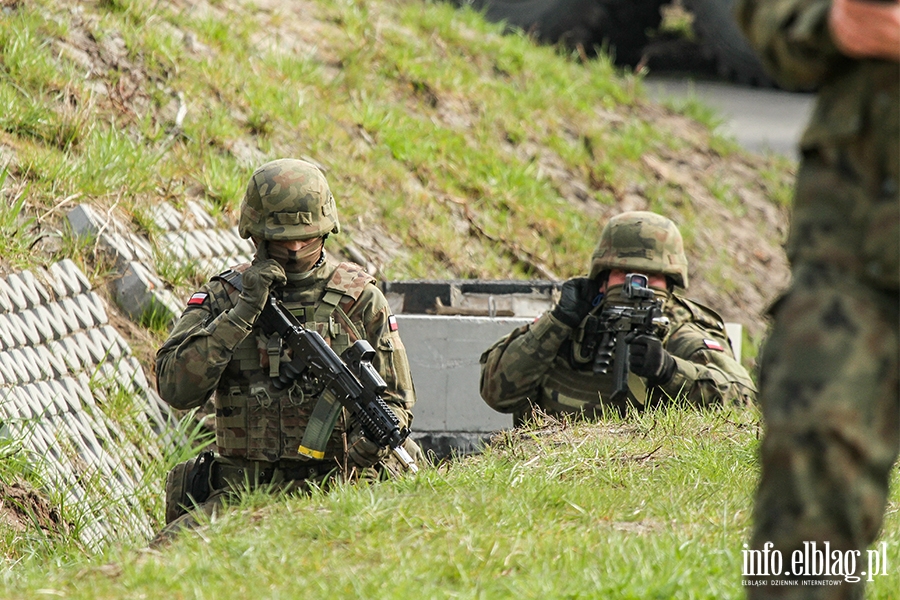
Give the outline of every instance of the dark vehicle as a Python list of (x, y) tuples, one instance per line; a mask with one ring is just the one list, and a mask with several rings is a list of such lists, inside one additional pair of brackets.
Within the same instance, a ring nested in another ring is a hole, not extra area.
[[(634, 66), (642, 62), (651, 40), (650, 35), (659, 28), (662, 20), (662, 9), (672, 0), (457, 0), (485, 13), (490, 21), (503, 22), (532, 34), (539, 40), (546, 43), (562, 43), (572, 48), (580, 46), (590, 53), (595, 48), (607, 48), (618, 64)], [(734, 0), (682, 0), (682, 5), (693, 14), (693, 28), (697, 38), (698, 50), (706, 61), (712, 64), (719, 76), (739, 83), (770, 86), (772, 81), (765, 75), (758, 59), (738, 28), (733, 16)]]

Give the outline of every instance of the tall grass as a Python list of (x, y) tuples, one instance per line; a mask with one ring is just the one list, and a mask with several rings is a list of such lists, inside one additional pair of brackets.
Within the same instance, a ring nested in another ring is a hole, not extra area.
[[(328, 493), (320, 491), (301, 497), (272, 497), (263, 493), (247, 494), (198, 531), (185, 533), (171, 546), (154, 553), (115, 551), (83, 564), (46, 571), (42, 565), (28, 565), (4, 589), (5, 597), (27, 597), (41, 588), (69, 598), (177, 597), (192, 598), (401, 598), (741, 598), (741, 550), (749, 535), (759, 429), (757, 412), (749, 410), (695, 411), (672, 408), (585, 425), (547, 421), (501, 436), (483, 455), (459, 460), (394, 481), (365, 485), (342, 485)], [(900, 584), (900, 530), (897, 513), (900, 495), (895, 485), (882, 538), (888, 545), (889, 574), (869, 585), (869, 598), (890, 599)]]

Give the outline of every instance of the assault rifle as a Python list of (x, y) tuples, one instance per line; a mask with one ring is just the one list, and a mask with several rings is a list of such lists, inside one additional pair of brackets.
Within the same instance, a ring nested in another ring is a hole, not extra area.
[(291, 360), (280, 363), (278, 376), (271, 380), (277, 389), (287, 388), (300, 378), (321, 388), (320, 399), (315, 406), (298, 451), (302, 456), (321, 458), (343, 406), (361, 426), (364, 436), (381, 448), (389, 447), (396, 457), (412, 472), (418, 471), (415, 462), (402, 445), (410, 433), (408, 428), (400, 426), (397, 416), (381, 397), (387, 385), (370, 362), (376, 353), (366, 340), (358, 340), (339, 357), (317, 332), (304, 327), (276, 298), (270, 297), (257, 322), (267, 335), (277, 333), (292, 350)]
[(663, 304), (648, 286), (649, 280), (644, 274), (627, 274), (624, 286), (625, 303), (617, 304), (610, 302), (604, 304), (598, 314), (589, 316), (585, 323), (580, 349), (576, 351), (576, 361), (584, 363), (592, 361), (592, 371), (597, 374), (613, 374), (613, 390), (610, 399), (617, 402), (628, 393), (628, 376), (630, 369), (630, 343), (639, 335), (648, 334), (663, 338), (669, 327), (669, 321), (662, 311)]

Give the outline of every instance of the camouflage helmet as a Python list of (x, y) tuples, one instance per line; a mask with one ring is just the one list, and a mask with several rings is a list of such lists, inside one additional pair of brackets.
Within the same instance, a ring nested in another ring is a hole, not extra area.
[(260, 166), (251, 177), (241, 206), (239, 229), (240, 237), (280, 241), (301, 240), (319, 237), (329, 233), (338, 233), (340, 229), (335, 201), (323, 173), (311, 163), (295, 159), (279, 159)]
[(661, 273), (673, 279), (676, 285), (686, 288), (688, 283), (687, 262), (684, 250), (682, 237), (677, 227), (671, 220), (655, 213), (643, 211), (621, 213), (612, 218), (602, 230), (598, 244), (592, 256), (590, 277), (594, 278), (603, 271), (614, 269), (647, 273)]

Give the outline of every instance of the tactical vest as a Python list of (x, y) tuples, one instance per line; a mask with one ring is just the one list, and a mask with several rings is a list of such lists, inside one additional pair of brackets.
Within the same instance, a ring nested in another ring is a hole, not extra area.
[[(215, 396), (216, 416), (216, 442), (219, 455), (274, 462), (281, 459), (302, 459), (297, 450), (320, 392), (313, 384), (299, 380), (290, 388), (278, 391), (271, 383), (272, 376), (277, 373), (282, 361), (291, 360), (290, 351), (277, 335), (266, 336), (255, 326), (251, 332), (235, 349), (231, 360), (220, 379)], [(336, 267), (326, 262), (324, 276), (315, 280), (314, 284), (303, 288), (287, 286), (281, 290), (280, 301), (307, 327), (316, 330), (339, 355), (357, 340), (366, 337), (362, 322), (353, 322), (347, 314), (368, 283), (375, 280), (354, 263), (340, 263)], [(346, 429), (345, 419), (340, 419), (326, 449), (325, 460), (344, 455), (342, 435)], [(236, 299), (240, 283), (239, 274), (250, 265), (243, 265), (213, 278), (226, 282), (235, 290), (232, 296)], [(334, 270), (326, 276), (329, 268)]]

